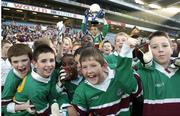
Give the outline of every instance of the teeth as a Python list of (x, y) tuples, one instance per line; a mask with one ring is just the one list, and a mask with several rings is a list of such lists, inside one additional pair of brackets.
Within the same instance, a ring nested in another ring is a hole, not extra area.
[(21, 68), (23, 69), (19, 69), (19, 71), (23, 72), (24, 70), (25, 72), (26, 68)]

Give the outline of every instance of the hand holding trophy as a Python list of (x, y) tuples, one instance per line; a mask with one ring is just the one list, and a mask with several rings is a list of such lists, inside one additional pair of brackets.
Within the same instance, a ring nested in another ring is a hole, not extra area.
[(85, 12), (85, 19), (84, 23), (85, 23), (84, 33), (88, 32), (87, 31), (88, 19), (90, 19), (92, 25), (93, 24), (98, 24), (99, 22), (97, 18), (100, 18), (101, 19), (105, 17), (105, 11), (104, 13), (103, 8), (102, 10), (98, 4), (92, 4), (89, 9), (88, 8)]

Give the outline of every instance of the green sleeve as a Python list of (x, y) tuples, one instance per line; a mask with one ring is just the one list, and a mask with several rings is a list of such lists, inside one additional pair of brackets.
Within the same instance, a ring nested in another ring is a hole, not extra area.
[(137, 81), (135, 77), (134, 79), (134, 72), (132, 68), (132, 58), (128, 58), (119, 56), (117, 57), (118, 59), (117, 64), (116, 75), (115, 75), (118, 79), (119, 83), (124, 90), (129, 94), (131, 94), (131, 93), (136, 91), (137, 85)]
[(85, 24), (83, 22), (81, 25), (81, 29), (84, 34), (84, 32)]
[(87, 111), (88, 109), (87, 100), (86, 99), (85, 90), (84, 92), (85, 87), (83, 86), (84, 84), (84, 83), (80, 85), (79, 85), (75, 91), (72, 102), (73, 105), (77, 106), (77, 108), (82, 108), (78, 110), (84, 111)]
[(110, 55), (104, 55), (104, 57), (108, 65), (111, 69), (115, 69), (117, 66), (117, 59), (118, 59), (116, 55), (112, 54)]
[(48, 104), (49, 104), (47, 100), (46, 96), (42, 95), (43, 93), (38, 92), (40, 93), (36, 94), (30, 98), (30, 99), (32, 103), (35, 107), (36, 111), (40, 111), (44, 110), (44, 111), (48, 108)]
[(1, 106), (1, 114), (3, 114), (7, 113), (7, 106)]
[(56, 100), (60, 107), (64, 104), (69, 104), (70, 102), (68, 98), (68, 96), (66, 92), (59, 92), (61, 93), (57, 92), (56, 88), (56, 84), (53, 84), (51, 88), (51, 92), (50, 90), (51, 94), (49, 94), (49, 103), (52, 104), (54, 100)]
[(56, 84), (58, 79), (59, 69), (57, 69), (53, 72), (51, 82), (52, 83), (51, 86), (51, 92), (50, 90), (51, 94), (49, 96), (49, 102), (51, 105), (54, 101), (55, 100), (56, 100), (60, 107), (64, 104), (69, 104), (70, 102), (68, 98), (68, 96), (66, 92), (59, 92), (61, 93), (57, 92), (56, 88)]
[(2, 94), (2, 101), (5, 100), (9, 100), (13, 98), (16, 92), (16, 90), (21, 81), (22, 80), (14, 75), (12, 70), (11, 70), (8, 75), (6, 79), (6, 80)]
[(65, 93), (60, 93), (58, 99), (57, 97), (57, 101), (60, 107), (62, 107), (63, 104), (70, 104), (70, 100), (68, 99), (68, 95)]
[(104, 38), (107, 34), (109, 29), (109, 25), (107, 24), (105, 25), (103, 25), (103, 27), (102, 31)]

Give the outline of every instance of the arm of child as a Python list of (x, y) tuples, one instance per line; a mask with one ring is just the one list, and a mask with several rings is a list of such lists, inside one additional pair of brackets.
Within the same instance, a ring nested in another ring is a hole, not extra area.
[[(132, 94), (130, 93), (137, 95), (141, 93), (142, 89), (142, 88), (141, 84), (140, 79), (137, 74), (134, 74), (134, 72), (132, 68), (132, 53), (133, 49), (136, 45), (138, 41), (138, 40), (131, 38), (129, 38), (127, 42), (124, 44), (123, 45), (123, 46), (119, 55), (116, 72), (116, 76), (118, 77), (118, 81), (119, 81), (121, 87), (129, 94)], [(139, 78), (136, 78), (137, 77)]]
[(84, 84), (82, 84), (77, 87), (73, 96), (72, 104), (73, 106), (79, 114), (80, 116), (84, 116), (87, 115), (88, 110), (87, 106), (88, 108), (87, 104), (86, 97), (84, 93), (85, 93), (84, 87), (82, 85)]
[(1, 105), (3, 106), (8, 104), (12, 102), (14, 100), (12, 100), (15, 94), (19, 84), (21, 81), (21, 80), (16, 77), (15, 76), (13, 73), (12, 69), (11, 72), (10, 70), (6, 79), (3, 91), (1, 95), (2, 95), (1, 98)]
[(36, 112), (30, 109), (33, 107), (34, 107), (34, 105), (30, 105), (29, 101), (28, 101), (25, 103), (21, 104), (17, 104), (13, 102), (9, 103), (7, 106), (7, 112), (12, 113), (16, 113), (14, 112), (25, 110), (32, 114)]
[(78, 116), (76, 109), (72, 106), (68, 106), (70, 107), (67, 107), (68, 116)]
[(105, 37), (107, 34), (109, 30), (109, 24), (108, 24), (106, 19), (104, 17), (103, 19), (103, 23), (104, 23), (102, 31), (103, 36)]
[(47, 101), (47, 96), (42, 95), (45, 93), (38, 93), (36, 94), (35, 94), (31, 96), (30, 97), (31, 102), (34, 106), (35, 112), (36, 110), (36, 115), (39, 116), (45, 116), (50, 114), (51, 110), (50, 104), (48, 100)]

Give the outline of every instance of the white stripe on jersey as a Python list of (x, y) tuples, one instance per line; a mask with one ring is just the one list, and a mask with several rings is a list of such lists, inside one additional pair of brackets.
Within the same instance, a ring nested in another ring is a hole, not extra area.
[(85, 111), (87, 111), (87, 109), (80, 106), (77, 106), (80, 110)]
[(129, 111), (129, 108), (123, 108), (119, 110), (116, 114), (117, 115), (121, 113), (119, 112), (125, 112)]
[(128, 94), (124, 94), (126, 95), (123, 95), (121, 99), (117, 100), (113, 102), (107, 103), (102, 105), (91, 107), (89, 108), (92, 109), (99, 109), (103, 108), (114, 105), (118, 103), (121, 103), (119, 102), (123, 99), (122, 98), (126, 98), (130, 96)]
[(14, 102), (19, 104), (23, 104), (27, 102), (20, 102), (15, 100), (17, 99), (13, 99)]
[(151, 104), (157, 104), (170, 103), (180, 103), (180, 98), (169, 98), (167, 99), (153, 100), (149, 100), (145, 99), (144, 102), (144, 103)]
[(1, 99), (2, 102), (7, 102), (13, 100), (11, 99)]
[(47, 106), (43, 109), (39, 111), (36, 112), (38, 113), (42, 113), (49, 108), (49, 104), (47, 104)]

